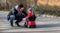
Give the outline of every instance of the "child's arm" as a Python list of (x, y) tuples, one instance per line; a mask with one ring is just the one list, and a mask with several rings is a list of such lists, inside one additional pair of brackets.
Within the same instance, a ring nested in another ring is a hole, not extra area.
[(26, 17), (22, 19), (25, 20), (31, 16), (32, 14), (32, 12), (28, 12)]
[(32, 12), (30, 11), (29, 11), (26, 17), (27, 18), (31, 16), (32, 16)]

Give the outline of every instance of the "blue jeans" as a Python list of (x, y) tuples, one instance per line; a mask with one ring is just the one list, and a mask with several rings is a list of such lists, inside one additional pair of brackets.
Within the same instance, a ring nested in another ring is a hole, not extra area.
[(15, 16), (14, 15), (10, 15), (10, 25), (13, 26), (13, 21), (15, 18)]

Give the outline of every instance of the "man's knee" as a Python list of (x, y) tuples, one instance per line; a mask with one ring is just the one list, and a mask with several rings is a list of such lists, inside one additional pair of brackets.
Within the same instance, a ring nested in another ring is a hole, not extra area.
[(14, 15), (10, 15), (10, 19), (15, 19), (15, 16)]

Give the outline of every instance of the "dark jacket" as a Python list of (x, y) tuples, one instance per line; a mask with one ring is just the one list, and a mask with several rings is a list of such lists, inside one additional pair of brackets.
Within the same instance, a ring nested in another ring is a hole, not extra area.
[(21, 19), (27, 16), (27, 15), (26, 11), (21, 12), (23, 13), (18, 14), (18, 12), (14, 7), (14, 9), (10, 11), (7, 17), (8, 21), (10, 19), (10, 15), (14, 15), (15, 17), (15, 21), (17, 19)]

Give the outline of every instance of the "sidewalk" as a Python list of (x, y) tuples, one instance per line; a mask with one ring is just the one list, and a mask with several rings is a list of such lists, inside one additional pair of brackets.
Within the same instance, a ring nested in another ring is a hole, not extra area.
[[(43, 31), (41, 32), (46, 31), (46, 32), (50, 31), (59, 31), (60, 33), (60, 18), (58, 17), (51, 18), (49, 17), (41, 17), (43, 16), (37, 17), (36, 21), (37, 27), (38, 28), (31, 29), (27, 28), (23, 28), (25, 27), (22, 25), (24, 25), (24, 21), (23, 21), (19, 24), (23, 26), (23, 27), (11, 27), (9, 23), (10, 22), (6, 20), (6, 15), (7, 17), (8, 12), (0, 12), (0, 16), (1, 14), (0, 19), (0, 32), (4, 33), (8, 33), (13, 32), (11, 33), (23, 32), (27, 32), (32, 31), (32, 32), (36, 31), (40, 31), (40, 32)], [(37, 33), (38, 33), (38, 32), (37, 32)], [(44, 33), (45, 33), (45, 32), (44, 32)]]

